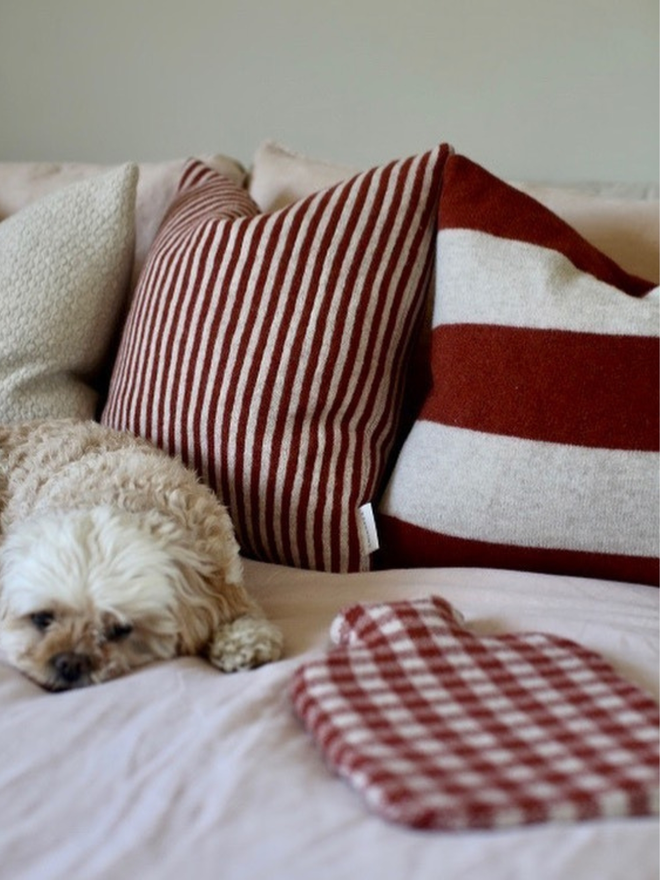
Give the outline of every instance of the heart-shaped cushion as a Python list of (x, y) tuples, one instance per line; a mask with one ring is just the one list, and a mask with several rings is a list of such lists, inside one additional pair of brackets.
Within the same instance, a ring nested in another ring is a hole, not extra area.
[(416, 827), (450, 830), (512, 826), (520, 824), (658, 813), (658, 706), (646, 693), (620, 676), (601, 656), (569, 640), (535, 632), (481, 638), (468, 630), (450, 604), (436, 596), (421, 601), (351, 606), (335, 619), (330, 633), (336, 645), (325, 657), (301, 665), (294, 675), (291, 692), (293, 707), (333, 768), (364, 796), (370, 808), (387, 819)]

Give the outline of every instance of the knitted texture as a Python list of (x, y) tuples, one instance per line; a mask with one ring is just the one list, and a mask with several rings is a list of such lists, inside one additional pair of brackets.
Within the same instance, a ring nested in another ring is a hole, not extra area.
[(200, 162), (191, 162), (184, 174), (179, 193), (155, 240), (126, 323), (102, 420), (106, 424), (144, 436), (195, 467), (229, 506), (243, 552), (258, 559), (306, 568), (343, 571), (369, 568), (371, 547), (359, 510), (378, 496), (401, 420), (401, 406), (411, 352), (424, 311), (432, 270), (436, 210), (447, 146), (440, 146), (428, 153), (379, 167), (274, 213), (262, 215), (247, 193)]
[(660, 496), (658, 482), (659, 296), (653, 284), (625, 272), (542, 205), (509, 186), (464, 157), (452, 156), (447, 162), (440, 201), (431, 352), (432, 384), (416, 421), (401, 450), (380, 507), (381, 546), (388, 566), (471, 566), (528, 570), (657, 584)]
[(134, 213), (137, 166), (125, 165), (108, 173), (79, 182), (40, 199), (0, 223), (0, 423), (55, 417), (91, 418), (94, 414), (97, 395), (91, 384), (107, 353), (129, 284), (134, 244)]
[(337, 646), (324, 657), (301, 666), (293, 676), (292, 699), (296, 711), (322, 751), (327, 762), (365, 798), (369, 807), (386, 819), (420, 828), (448, 830), (501, 827), (532, 823), (658, 813), (658, 707), (650, 697), (623, 678), (600, 656), (569, 640), (539, 633), (480, 637), (467, 630), (448, 602), (433, 596), (423, 601), (351, 606), (333, 622), (332, 637)]

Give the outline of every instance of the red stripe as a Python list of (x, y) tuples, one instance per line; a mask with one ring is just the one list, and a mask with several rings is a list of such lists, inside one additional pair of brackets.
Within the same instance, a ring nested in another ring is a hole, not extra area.
[(433, 329), (432, 346), (434, 388), (419, 417), (447, 425), (520, 438), (599, 448), (658, 451), (659, 423), (658, 389), (660, 382), (658, 338), (619, 336), (500, 326), (499, 325), (444, 325)]
[[(146, 423), (143, 428), (144, 435), (160, 446), (164, 445), (166, 439), (164, 435), (164, 393), (171, 356), (173, 340), (172, 336), (164, 332), (171, 315), (176, 315), (180, 307), (179, 302), (181, 295), (180, 282), (185, 283), (191, 268), (190, 253), (188, 249), (188, 239), (180, 244), (176, 253), (172, 253), (166, 269), (166, 274), (157, 286), (158, 295), (154, 297), (153, 324), (149, 329), (149, 337), (151, 341), (148, 369), (143, 372), (145, 381), (143, 390), (147, 408)], [(171, 327), (176, 327), (176, 318), (172, 318)], [(165, 446), (170, 453), (174, 450)]]
[[(171, 453), (178, 451), (187, 463), (191, 461), (185, 433), (178, 444), (175, 432), (176, 408), (179, 393), (186, 393), (189, 389), (187, 378), (183, 374), (183, 358), (190, 326), (188, 322), (190, 309), (189, 292), (197, 283), (192, 274), (197, 250), (205, 257), (212, 245), (215, 238), (206, 227), (201, 227), (188, 241), (182, 255), (182, 259), (167, 290), (161, 288), (160, 295), (166, 298), (166, 307), (160, 323), (161, 347), (157, 357), (162, 361), (162, 382), (155, 388), (150, 410), (154, 415), (154, 435), (158, 437), (158, 443)], [(170, 400), (166, 394), (169, 377), (173, 380)]]
[(576, 267), (632, 296), (643, 296), (656, 286), (654, 282), (628, 274), (612, 260), (588, 242), (563, 220), (534, 199), (502, 181), (464, 156), (451, 155), (446, 164), (439, 213), (439, 228), (466, 228), (485, 232), (495, 236), (522, 241), (552, 249), (564, 254)]
[[(192, 447), (186, 457), (198, 472), (204, 474), (214, 489), (218, 489), (214, 476), (214, 469), (204, 461), (201, 431), (203, 404), (207, 378), (210, 373), (210, 361), (213, 349), (217, 342), (217, 335), (209, 325), (214, 315), (210, 302), (213, 289), (207, 290), (202, 286), (202, 279), (207, 269), (206, 261), (211, 249), (206, 249), (200, 256), (199, 268), (193, 283), (195, 304), (199, 308), (195, 324), (180, 321), (179, 329), (187, 334), (181, 345), (179, 358), (175, 366), (175, 386), (180, 392), (176, 401), (177, 413), (172, 413), (172, 419), (180, 419), (184, 426), (182, 432), (182, 444)], [(231, 226), (225, 222), (216, 225), (212, 242), (215, 253), (214, 259), (219, 260), (230, 238)], [(203, 365), (198, 387), (194, 380), (195, 368), (200, 361)], [(192, 360), (185, 360), (187, 346), (192, 354)], [(187, 427), (188, 418), (192, 427), (192, 436)], [(209, 335), (204, 345), (205, 330)]]
[[(209, 472), (213, 479), (213, 484), (227, 503), (231, 502), (237, 532), (242, 543), (248, 542), (248, 519), (244, 504), (237, 502), (236, 498), (242, 498), (242, 475), (236, 464), (236, 446), (241, 449), (243, 440), (238, 433), (231, 435), (231, 417), (237, 405), (238, 384), (246, 358), (245, 349), (252, 325), (241, 326), (241, 309), (252, 294), (248, 285), (250, 268), (254, 263), (266, 220), (263, 216), (234, 224), (235, 237), (231, 241), (230, 256), (222, 279), (218, 277), (214, 283), (213, 295), (205, 305), (205, 311), (208, 316), (209, 348), (202, 375), (194, 430), (205, 436)], [(223, 385), (231, 358), (235, 358), (231, 382)], [(251, 409), (249, 399), (243, 399), (239, 405), (247, 410)], [(246, 269), (238, 271), (239, 259), (244, 256)], [(226, 321), (224, 335), (219, 330), (222, 319)]]
[(474, 567), (519, 570), (561, 575), (571, 575), (659, 586), (659, 561), (657, 557), (641, 557), (570, 550), (523, 547), (493, 543), (450, 536), (428, 530), (389, 516), (381, 515), (378, 522), (381, 550), (378, 562), (380, 568), (404, 567)]

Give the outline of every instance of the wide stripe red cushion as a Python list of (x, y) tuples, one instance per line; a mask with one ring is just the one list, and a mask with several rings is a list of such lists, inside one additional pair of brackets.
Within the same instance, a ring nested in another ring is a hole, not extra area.
[(431, 347), (432, 387), (398, 459), (380, 507), (379, 525), (384, 564), (406, 566), (478, 566), (530, 570), (658, 584), (659, 491), (658, 482), (658, 355), (659, 299), (653, 284), (628, 274), (543, 206), (504, 183), (465, 157), (451, 156), (446, 164), (438, 218), (436, 286)]
[(441, 146), (422, 155), (374, 169), (271, 214), (261, 214), (245, 191), (196, 160), (187, 165), (177, 196), (151, 249), (126, 323), (102, 422), (144, 436), (195, 467), (228, 505), (244, 553), (263, 560), (320, 570), (347, 571), (369, 568), (372, 546), (360, 510), (379, 495), (399, 423), (408, 362), (423, 317), (434, 261), (435, 217), (447, 147)]

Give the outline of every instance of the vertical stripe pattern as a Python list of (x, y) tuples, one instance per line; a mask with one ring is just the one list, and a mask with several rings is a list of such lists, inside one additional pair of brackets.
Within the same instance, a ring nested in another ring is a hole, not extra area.
[(422, 315), (434, 256), (435, 216), (447, 146), (422, 155), (377, 168), (270, 215), (261, 215), (245, 191), (196, 160), (187, 164), (178, 195), (153, 245), (127, 321), (103, 418), (106, 424), (147, 437), (196, 468), (229, 506), (243, 551), (260, 559), (314, 569), (344, 571), (368, 568), (369, 560), (360, 531), (359, 508), (376, 497), (394, 441), (413, 336)]
[(500, 567), (658, 584), (660, 491), (658, 462), (659, 296), (653, 284), (626, 273), (545, 208), (463, 157), (453, 156), (447, 161), (440, 201), (431, 354), (432, 387), (399, 455), (380, 508), (381, 543), (385, 563), (393, 566), (438, 565)]

